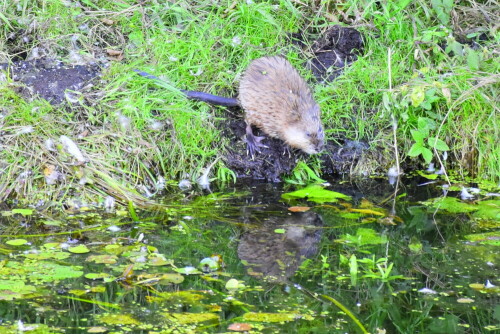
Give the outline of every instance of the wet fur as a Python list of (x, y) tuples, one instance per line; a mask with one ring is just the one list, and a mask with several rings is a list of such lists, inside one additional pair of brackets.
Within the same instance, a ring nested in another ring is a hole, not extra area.
[(286, 59), (278, 56), (260, 58), (251, 62), (241, 80), (239, 88), (239, 100), (242, 107), (245, 111), (245, 120), (250, 124), (259, 128), (268, 135), (282, 140), (292, 147), (300, 149), (309, 154), (318, 153), (322, 149), (324, 142), (323, 129), (320, 118), (320, 110), (312, 95), (306, 82)]

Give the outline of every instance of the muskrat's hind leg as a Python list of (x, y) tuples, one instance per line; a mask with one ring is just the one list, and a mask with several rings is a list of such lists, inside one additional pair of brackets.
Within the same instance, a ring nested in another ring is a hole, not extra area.
[(246, 131), (246, 138), (248, 153), (253, 157), (255, 153), (256, 152), (260, 152), (259, 147), (262, 147), (267, 148), (267, 146), (260, 143), (265, 137), (261, 136), (256, 136), (254, 135), (250, 124), (248, 123), (247, 122)]

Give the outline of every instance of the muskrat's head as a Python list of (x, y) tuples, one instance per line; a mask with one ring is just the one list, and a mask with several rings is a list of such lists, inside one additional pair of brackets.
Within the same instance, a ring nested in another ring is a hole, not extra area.
[(313, 107), (313, 111), (301, 120), (287, 127), (284, 132), (284, 141), (292, 147), (300, 149), (308, 154), (315, 154), (320, 152), (324, 146), (324, 133), (320, 118), (319, 117), (319, 108), (317, 105)]

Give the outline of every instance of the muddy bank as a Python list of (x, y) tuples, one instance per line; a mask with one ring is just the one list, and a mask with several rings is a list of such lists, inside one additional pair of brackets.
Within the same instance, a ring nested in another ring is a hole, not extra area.
[(0, 64), (0, 71), (7, 71), (12, 79), (19, 84), (15, 86), (15, 90), (26, 99), (31, 99), (39, 97), (44, 99), (53, 104), (58, 104), (65, 101), (66, 97), (71, 98), (71, 91), (75, 91), (79, 92), (92, 86), (91, 81), (99, 75), (101, 71), (100, 67), (96, 64), (80, 65), (68, 65), (54, 59), (46, 58), (40, 58), (31, 60), (14, 62), (10, 67), (9, 64)]

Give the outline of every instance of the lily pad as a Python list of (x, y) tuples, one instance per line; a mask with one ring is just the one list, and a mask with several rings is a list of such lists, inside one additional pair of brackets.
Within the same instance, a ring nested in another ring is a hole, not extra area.
[(244, 321), (263, 322), (269, 322), (278, 323), (292, 321), (296, 319), (297, 318), (297, 314), (293, 313), (267, 313), (247, 312), (249, 313), (245, 313), (242, 317)]
[(14, 240), (10, 240), (6, 241), (6, 244), (13, 246), (19, 246), (24, 245), (28, 243), (28, 241), (24, 239), (12, 239)]
[(78, 254), (87, 253), (91, 251), (86, 247), (88, 246), (83, 245), (79, 245), (77, 246), (68, 248), (68, 251), (72, 253), (76, 253)]
[(167, 313), (164, 314), (165, 318), (172, 321), (176, 323), (183, 324), (197, 323), (209, 321), (214, 321), (219, 322), (219, 316), (215, 314), (211, 313)]
[(457, 198), (453, 197), (443, 197), (435, 199), (426, 202), (423, 204), (429, 204), (432, 208), (444, 210), (451, 213), (464, 213), (476, 211), (478, 208), (477, 206), (461, 201)]
[(311, 201), (319, 203), (331, 202), (335, 202), (339, 199), (351, 200), (351, 197), (344, 194), (328, 190), (319, 185), (311, 185), (307, 187), (293, 192), (283, 194), (281, 198), (288, 200), (294, 199), (298, 199), (302, 198)]

